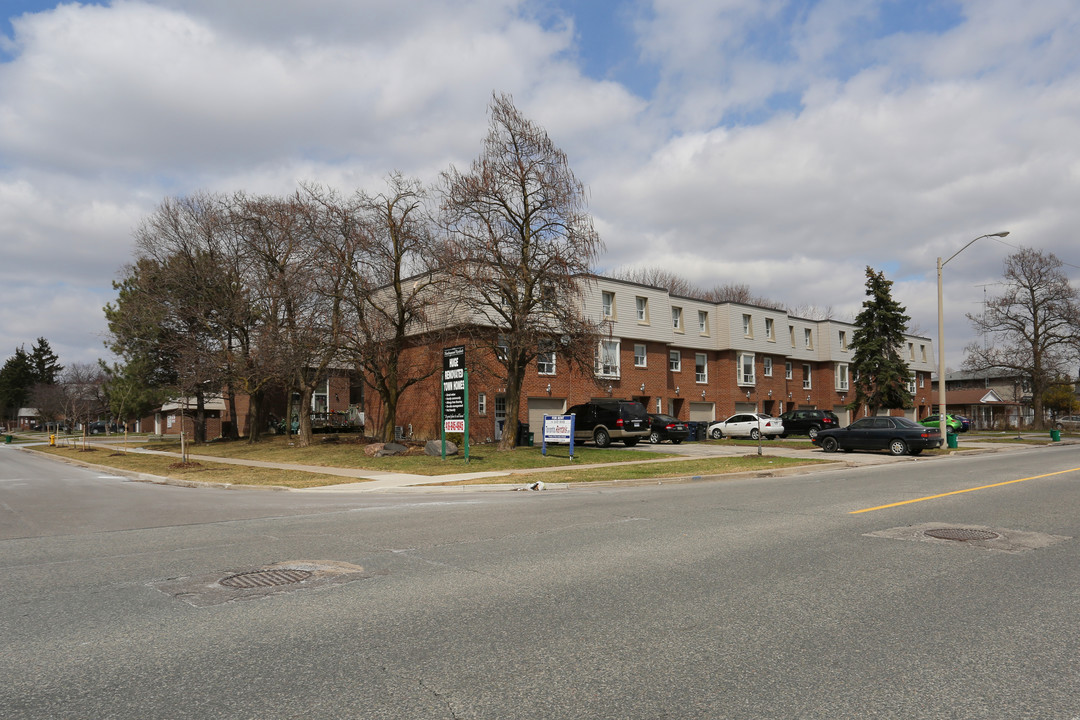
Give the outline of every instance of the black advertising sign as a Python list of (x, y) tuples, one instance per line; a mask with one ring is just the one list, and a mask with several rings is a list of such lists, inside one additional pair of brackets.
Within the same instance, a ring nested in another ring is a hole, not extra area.
[(459, 346), (444, 348), (443, 373), (443, 383), (442, 387), (444, 432), (465, 432), (465, 346)]

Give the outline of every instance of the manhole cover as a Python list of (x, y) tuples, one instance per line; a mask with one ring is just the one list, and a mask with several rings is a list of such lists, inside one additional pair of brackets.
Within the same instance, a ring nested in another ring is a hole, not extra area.
[(991, 531), (961, 528), (941, 528), (923, 531), (925, 535), (938, 539), (958, 541), (987, 540), (991, 540), (999, 538), (999, 534)]
[(312, 572), (306, 570), (290, 569), (277, 569), (273, 570), (264, 570), (242, 573), (225, 578), (218, 582), (222, 585), (234, 588), (250, 588), (286, 585), (300, 582), (312, 576)]

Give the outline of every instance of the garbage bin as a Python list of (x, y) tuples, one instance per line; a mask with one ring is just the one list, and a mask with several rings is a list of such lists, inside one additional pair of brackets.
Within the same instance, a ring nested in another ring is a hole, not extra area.
[(957, 433), (949, 432), (947, 435), (947, 444), (948, 448), (953, 449), (958, 448), (958, 440)]
[[(1059, 442), (1061, 438), (1060, 430), (1056, 429), (1051, 429), (1050, 434), (1051, 440), (1055, 442)], [(9, 440), (10, 442), (10, 435)]]
[(526, 423), (519, 423), (518, 430), (515, 446), (532, 446), (530, 439), (529, 425)]
[(527, 444), (530, 448), (534, 446), (534, 433), (530, 432), (527, 435)]
[(699, 441), (698, 429), (699, 423), (695, 422), (686, 422), (689, 431), (687, 441)]
[(13, 435), (6, 435), (5, 438), (5, 444), (11, 444), (13, 439)]

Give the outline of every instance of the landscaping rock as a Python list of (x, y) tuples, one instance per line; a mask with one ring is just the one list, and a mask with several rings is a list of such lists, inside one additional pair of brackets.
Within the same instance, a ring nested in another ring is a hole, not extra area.
[(377, 457), (381, 457), (402, 455), (408, 452), (408, 448), (405, 446), (398, 443), (387, 443), (374, 455)]
[(364, 446), (364, 455), (371, 457), (375, 457), (384, 447), (384, 443), (372, 443)]
[[(425, 444), (424, 451), (426, 455), (434, 457), (442, 457), (442, 442), (434, 440), (430, 440)], [(446, 443), (446, 455), (456, 455), (459, 449), (455, 443), (448, 441)]]

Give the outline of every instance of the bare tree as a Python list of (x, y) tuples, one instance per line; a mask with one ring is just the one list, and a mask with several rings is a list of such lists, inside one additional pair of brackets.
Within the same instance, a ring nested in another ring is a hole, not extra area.
[(1030, 379), (1035, 427), (1044, 427), (1044, 397), (1054, 378), (1065, 373), (1066, 367), (1075, 361), (1080, 350), (1080, 297), (1061, 268), (1064, 264), (1053, 254), (1031, 249), (1023, 249), (1005, 259), (1003, 279), (1007, 289), (1003, 294), (987, 301), (983, 313), (966, 315), (977, 331), (995, 339), (988, 344), (972, 343), (966, 349), (965, 369), (979, 371), (997, 368), (1011, 370)]
[(589, 273), (603, 246), (587, 210), (585, 189), (571, 171), (565, 152), (556, 147), (544, 129), (522, 116), (509, 95), (496, 95), (491, 102), (489, 129), (480, 154), (466, 173), (452, 167), (442, 175), (442, 219), (448, 232), (446, 269), (461, 292), (457, 300), (468, 313), (474, 343), (487, 347), (506, 377), (507, 424), (499, 448), (510, 449), (516, 444), (522, 385), (527, 367), (542, 352), (555, 351), (571, 367), (593, 367), (600, 327), (585, 318), (581, 301), (581, 276)]
[(748, 285), (737, 283), (718, 284), (709, 289), (702, 289), (686, 278), (674, 272), (655, 266), (639, 266), (618, 269), (608, 275), (613, 278), (664, 289), (673, 295), (717, 303), (730, 302), (783, 310), (784, 304), (764, 297), (754, 295)]
[(359, 190), (348, 204), (327, 190), (307, 188), (312, 199), (319, 203), (330, 220), (324, 238), (324, 250), (345, 275), (341, 285), (343, 318), (339, 342), (342, 352), (362, 373), (364, 383), (379, 395), (383, 411), (378, 436), (386, 442), (393, 441), (397, 405), (404, 391), (441, 370), (441, 359), (423, 354), (413, 341), (414, 335), (423, 334), (429, 349), (437, 333), (429, 323), (431, 310), (441, 301), (438, 291), (442, 274), (433, 272), (439, 253), (432, 224), (425, 206), (426, 194), (421, 182), (396, 173), (388, 176), (386, 192), (373, 196)]
[(277, 367), (289, 393), (287, 427), (292, 413), (292, 390), (300, 396), (295, 408), (299, 422), (298, 445), (310, 445), (312, 437), (311, 408), (315, 386), (325, 378), (338, 353), (337, 344), (341, 326), (341, 286), (343, 275), (334, 258), (324, 253), (323, 238), (332, 220), (319, 205), (298, 193), (286, 198), (266, 197), (245, 198), (237, 211), (251, 275), (252, 298), (261, 321), (258, 337), (251, 341), (261, 349), (265, 359), (263, 367)]
[(88, 432), (88, 425), (107, 410), (103, 389), (105, 377), (103, 372), (97, 364), (89, 363), (71, 363), (63, 372), (58, 383), (63, 390), (64, 415), (69, 422), (76, 422), (82, 425), (84, 437)]

